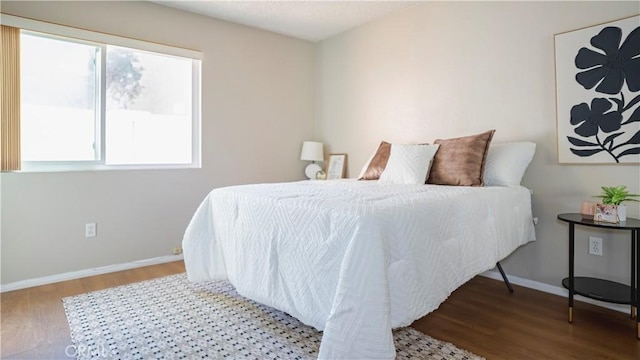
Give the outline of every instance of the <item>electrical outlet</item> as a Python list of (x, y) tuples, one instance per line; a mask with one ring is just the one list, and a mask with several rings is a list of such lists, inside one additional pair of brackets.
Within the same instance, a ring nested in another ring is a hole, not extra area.
[(97, 233), (97, 227), (96, 223), (86, 223), (85, 226), (85, 237), (88, 238), (96, 237)]
[(183, 254), (182, 253), (182, 248), (180, 247), (174, 247), (172, 250), (172, 254), (175, 255)]
[(589, 254), (594, 255), (601, 256), (603, 255), (602, 242), (602, 238), (593, 237), (589, 237)]

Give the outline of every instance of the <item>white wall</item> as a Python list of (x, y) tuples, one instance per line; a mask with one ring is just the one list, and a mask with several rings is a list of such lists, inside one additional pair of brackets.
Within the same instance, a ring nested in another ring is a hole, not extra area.
[[(330, 146), (330, 151), (349, 153), (349, 172), (353, 177), (381, 139), (397, 142), (428, 141), (497, 129), (495, 141), (528, 140), (538, 142), (538, 152), (523, 182), (534, 191), (534, 214), (541, 219), (537, 229), (538, 241), (517, 251), (503, 263), (508, 273), (558, 286), (567, 271), (567, 225), (556, 221), (556, 213), (576, 211), (579, 203), (599, 191), (599, 185), (627, 184), (633, 192), (640, 192), (640, 171), (638, 166), (557, 165), (556, 140), (553, 35), (640, 13), (638, 2), (452, 2), (431, 2), (403, 11), (335, 37), (317, 45), (144, 2), (1, 2), (1, 12), (199, 50), (203, 52), (203, 169), (178, 170), (0, 174), (2, 284), (44, 276), (166, 255), (179, 243), (190, 216), (210, 188), (231, 184), (302, 179), (304, 164), (297, 159), (301, 141), (316, 137)], [(629, 242), (626, 236), (595, 232), (605, 239), (603, 258), (586, 255), (586, 240), (577, 243), (577, 270), (582, 274), (605, 275), (616, 280), (629, 281)], [(99, 236), (94, 240), (84, 240), (84, 222), (97, 221)], [(638, 218), (640, 210), (634, 203), (629, 214)], [(577, 236), (583, 240), (591, 233), (578, 229)]]
[[(223, 185), (262, 182), (303, 180), (305, 163), (299, 160), (300, 142), (314, 138), (314, 47), (312, 43), (184, 12), (146, 2), (21, 2), (2, 1), (0, 10), (4, 13), (202, 51), (204, 55), (202, 66), (202, 169), (186, 170), (116, 171), (50, 173), (0, 173), (1, 209), (1, 284), (168, 255), (173, 247), (179, 245), (189, 220), (199, 203), (210, 190)], [(84, 238), (85, 222), (98, 222), (98, 237), (90, 240)]]
[[(538, 143), (537, 153), (522, 183), (534, 190), (533, 203), (534, 213), (540, 220), (537, 230), (538, 241), (518, 250), (503, 263), (506, 271), (518, 276), (559, 286), (560, 280), (568, 274), (567, 225), (555, 219), (558, 213), (579, 211), (580, 203), (599, 193), (601, 185), (627, 184), (632, 192), (640, 193), (640, 171), (637, 165), (615, 166), (561, 165), (557, 164), (555, 99), (554, 34), (615, 20), (640, 13), (638, 2), (427, 2), (321, 42), (317, 55), (317, 116), (316, 129), (319, 140), (330, 144), (330, 151), (349, 153), (349, 175), (356, 176), (362, 165), (381, 140), (396, 142), (430, 142), (438, 138), (458, 137), (496, 128), (495, 142), (529, 140)], [(603, 231), (589, 232), (577, 228), (576, 274), (598, 275), (625, 282), (629, 281), (630, 243), (628, 234), (618, 235)], [(587, 256), (586, 238), (590, 233), (605, 238), (603, 257)], [(640, 210), (637, 204), (629, 204), (631, 216), (638, 217)]]

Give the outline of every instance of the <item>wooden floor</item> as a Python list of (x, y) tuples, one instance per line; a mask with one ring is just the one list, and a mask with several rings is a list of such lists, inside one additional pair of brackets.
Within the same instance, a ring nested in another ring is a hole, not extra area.
[[(502, 282), (478, 276), (456, 291), (438, 310), (415, 322), (412, 326), (438, 339), (447, 341), (490, 359), (640, 359), (640, 342), (635, 337), (636, 332), (635, 323), (627, 315), (576, 301), (573, 326), (566, 321), (567, 302), (564, 298), (516, 286), (514, 294), (509, 294)], [(68, 359), (66, 349), (71, 344), (69, 330), (61, 301), (63, 297), (173, 274), (185, 271), (183, 262), (174, 262), (10, 292), (1, 294), (1, 358), (6, 359)]]

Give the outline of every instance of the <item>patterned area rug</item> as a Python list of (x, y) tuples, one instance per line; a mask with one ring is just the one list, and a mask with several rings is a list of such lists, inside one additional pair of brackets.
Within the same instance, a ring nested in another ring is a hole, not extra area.
[[(71, 331), (71, 337), (74, 345), (67, 349), (67, 354), (80, 359), (203, 359), (207, 358), (292, 359), (315, 359), (317, 355), (322, 333), (304, 324), (287, 314), (244, 298), (237, 293), (229, 282), (223, 281), (200, 284), (190, 283), (184, 273), (161, 278), (65, 298), (63, 302)], [(404, 328), (393, 331), (398, 359), (482, 359), (472, 353), (458, 348), (451, 344), (434, 339), (412, 328)]]

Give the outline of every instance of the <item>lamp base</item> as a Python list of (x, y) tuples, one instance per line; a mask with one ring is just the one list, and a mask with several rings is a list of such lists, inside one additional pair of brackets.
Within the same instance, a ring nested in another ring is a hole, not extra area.
[(305, 174), (310, 180), (312, 179), (316, 179), (316, 173), (322, 170), (322, 169), (318, 164), (312, 163), (305, 168)]

